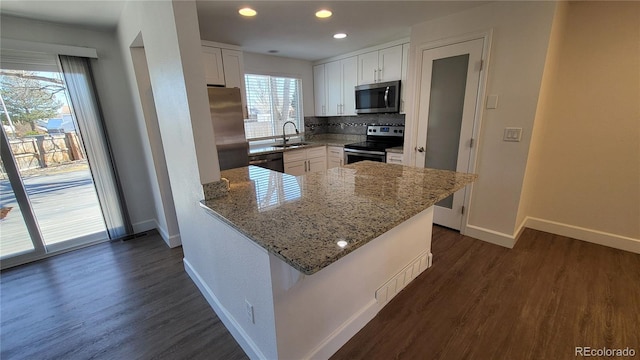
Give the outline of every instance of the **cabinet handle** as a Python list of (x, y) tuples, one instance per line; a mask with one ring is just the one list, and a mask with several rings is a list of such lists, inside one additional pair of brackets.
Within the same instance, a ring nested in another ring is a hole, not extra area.
[(375, 82), (379, 81), (377, 79), (377, 69), (374, 69), (374, 82)]
[(378, 69), (378, 82), (382, 81), (382, 69)]
[(337, 107), (336, 112), (339, 116), (340, 114), (340, 106), (338, 103), (336, 106), (336, 109)]
[(322, 105), (322, 114), (325, 115), (326, 114), (325, 105)]

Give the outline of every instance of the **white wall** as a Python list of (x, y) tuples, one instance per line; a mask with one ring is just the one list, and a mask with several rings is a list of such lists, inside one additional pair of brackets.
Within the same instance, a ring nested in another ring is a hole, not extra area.
[(312, 62), (308, 61), (260, 54), (247, 52), (244, 52), (244, 69), (245, 73), (251, 73), (267, 75), (288, 76), (300, 78), (302, 82), (303, 102), (303, 106), (304, 116), (314, 116), (314, 106), (313, 67)]
[[(157, 216), (158, 230), (165, 241), (171, 247), (175, 247), (181, 244), (172, 191), (159, 129), (156, 110), (144, 47), (132, 47), (130, 50), (137, 81), (138, 96), (134, 96), (134, 103), (138, 104), (137, 108), (139, 116), (145, 119), (145, 128), (148, 139), (142, 139), (144, 143), (148, 141), (150, 148), (150, 154), (144, 154), (148, 157), (151, 156), (151, 160), (146, 162), (150, 165), (148, 170), (152, 179), (151, 183), (154, 196), (154, 204)], [(142, 42), (141, 36), (138, 41)]]
[[(483, 110), (481, 132), (478, 141), (476, 171), (479, 175), (478, 181), (474, 183), (468, 218), (467, 234), (486, 239), (497, 237), (513, 243), (517, 215), (535, 114), (552, 22), (556, 6), (554, 2), (495, 2), (449, 16), (415, 25), (411, 33), (410, 63), (409, 82), (415, 86), (416, 63), (421, 63), (417, 48), (427, 43), (468, 34), (484, 32), (493, 29), (493, 35), (487, 81), (486, 93), (499, 95), (499, 107), (494, 110)], [(504, 127), (523, 127), (522, 141), (518, 143), (502, 142)], [(411, 127), (416, 124), (414, 105), (407, 109), (407, 126)]]
[[(268, 324), (273, 324), (273, 305), (268, 271), (256, 272), (254, 267), (268, 266), (268, 257), (265, 251), (239, 236), (219, 221), (204, 212), (198, 204), (204, 197), (201, 183), (220, 179), (212, 126), (210, 120), (195, 1), (161, 2), (141, 2), (131, 1), (126, 4), (118, 26), (118, 34), (121, 50), (124, 57), (127, 82), (132, 89), (137, 89), (136, 77), (129, 47), (140, 34), (143, 40), (160, 131), (185, 258), (192, 274), (196, 274), (210, 291), (208, 295), (210, 302), (214, 295), (224, 311), (217, 313), (229, 328), (229, 322), (241, 323), (245, 326), (244, 330), (264, 352), (268, 358), (275, 358), (275, 329)], [(257, 319), (267, 319), (253, 324), (245, 324), (244, 299), (252, 303)], [(261, 282), (264, 286), (252, 286), (245, 280), (260, 275), (267, 277)], [(138, 113), (137, 123), (144, 124), (144, 117)]]
[[(571, 2), (566, 7), (562, 22), (558, 24), (557, 47), (552, 58), (548, 60), (541, 97), (542, 101), (536, 121), (519, 220), (524, 221), (527, 216), (568, 229), (574, 227), (598, 235), (602, 239), (624, 237), (640, 240), (640, 2)], [(636, 251), (640, 251), (640, 243), (636, 243)], [(579, 232), (571, 236), (581, 237)]]
[(148, 164), (144, 155), (149, 144), (141, 136), (141, 130), (135, 120), (136, 114), (133, 106), (131, 93), (126, 85), (126, 80), (123, 70), (122, 58), (115, 33), (91, 30), (83, 28), (17, 18), (3, 15), (1, 19), (1, 37), (36, 42), (95, 48), (99, 58), (91, 62), (95, 79), (97, 90), (124, 193), (129, 214), (135, 231), (143, 231), (155, 228), (156, 216), (152, 200), (154, 196), (148, 171), (152, 164)]

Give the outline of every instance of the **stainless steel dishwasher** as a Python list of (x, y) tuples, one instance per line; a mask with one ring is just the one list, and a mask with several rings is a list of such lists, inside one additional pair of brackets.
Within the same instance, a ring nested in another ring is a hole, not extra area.
[(273, 153), (254, 155), (249, 155), (249, 165), (259, 166), (260, 167), (284, 173), (283, 153), (279, 152), (280, 153)]

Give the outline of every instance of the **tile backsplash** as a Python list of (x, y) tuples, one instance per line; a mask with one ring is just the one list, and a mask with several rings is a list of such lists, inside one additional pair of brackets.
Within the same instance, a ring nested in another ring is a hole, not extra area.
[(405, 114), (362, 114), (362, 115), (352, 116), (320, 117), (305, 117), (304, 120), (305, 133), (310, 135), (327, 134), (338, 134), (361, 135), (366, 135), (366, 125), (405, 125)]

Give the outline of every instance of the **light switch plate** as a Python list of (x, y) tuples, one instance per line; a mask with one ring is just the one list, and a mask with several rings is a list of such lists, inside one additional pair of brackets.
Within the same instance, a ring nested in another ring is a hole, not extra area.
[(486, 108), (489, 109), (496, 109), (498, 105), (498, 95), (488, 95), (487, 97)]
[(520, 128), (506, 127), (504, 130), (503, 141), (512, 142), (520, 142), (521, 140), (522, 132), (522, 128)]

